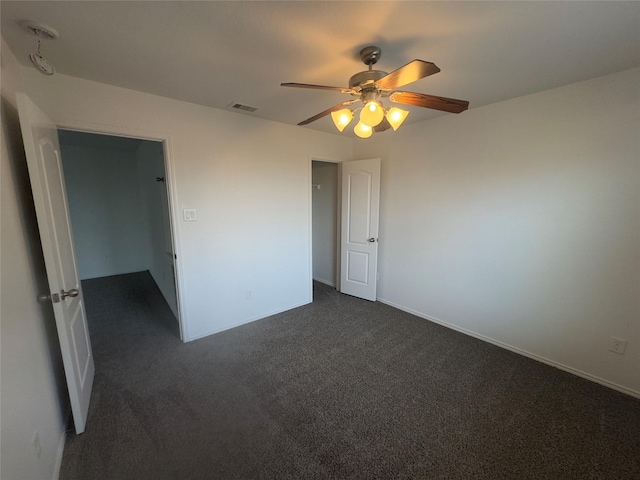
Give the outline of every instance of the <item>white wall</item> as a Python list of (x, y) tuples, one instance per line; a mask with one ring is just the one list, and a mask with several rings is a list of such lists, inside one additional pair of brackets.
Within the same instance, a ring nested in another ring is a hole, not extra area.
[[(373, 142), (355, 141), (355, 158), (382, 156), (379, 298), (383, 301), (542, 358), (640, 395), (640, 167), (640, 69), (635, 69), (464, 112), (402, 127), (399, 131), (379, 135)], [(629, 340), (625, 356), (607, 351), (610, 335)]]
[(81, 146), (62, 144), (61, 149), (68, 200), (74, 236), (75, 251), (79, 275), (82, 280), (147, 270), (149, 253), (148, 218), (147, 210), (143, 205), (143, 197), (139, 182), (136, 152), (117, 148)]
[(338, 215), (337, 202), (338, 164), (318, 161), (312, 161), (312, 184), (321, 186), (319, 190), (312, 190), (313, 214), (313, 278), (321, 282), (336, 287), (337, 231)]
[[(166, 138), (170, 163), (176, 225), (178, 268), (185, 339), (190, 340), (306, 303), (311, 300), (310, 276), (310, 157), (348, 159), (352, 153), (352, 142), (350, 138), (262, 120), (244, 115), (182, 102), (58, 74), (48, 79), (29, 67), (23, 70), (26, 92), (58, 125), (90, 128), (113, 133), (127, 131), (146, 138)], [(184, 208), (197, 209), (197, 222), (180, 221)], [(252, 292), (253, 300), (246, 300), (247, 290)]]
[[(138, 184), (141, 192), (142, 206), (146, 220), (146, 242), (148, 246), (147, 267), (149, 271), (176, 317), (178, 316), (174, 269), (173, 264), (173, 253), (165, 168), (164, 161), (163, 145), (159, 142), (143, 141), (136, 152), (136, 160), (138, 172)], [(155, 178), (165, 178), (165, 182), (158, 182)]]
[[(21, 84), (20, 71), (16, 60), (6, 44), (2, 42), (1, 74), (2, 78), (2, 126), (0, 130), (1, 187), (0, 302), (1, 373), (0, 404), (1, 446), (0, 477), (4, 479), (49, 479), (57, 475), (64, 442), (65, 421), (68, 417), (69, 406), (53, 312), (51, 303), (38, 303), (37, 296), (48, 291), (47, 281), (37, 227), (16, 108), (15, 93)], [(33, 441), (37, 431), (42, 453), (38, 459)]]

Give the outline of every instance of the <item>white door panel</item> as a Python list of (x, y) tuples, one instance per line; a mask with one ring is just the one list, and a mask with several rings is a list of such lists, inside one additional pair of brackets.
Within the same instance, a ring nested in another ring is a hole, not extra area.
[(340, 286), (341, 292), (372, 301), (376, 301), (376, 285), (377, 269), (380, 173), (380, 159), (372, 159), (346, 162), (342, 163), (342, 223), (341, 246), (341, 279)]
[(50, 292), (61, 350), (76, 432), (81, 434), (85, 429), (95, 369), (83, 300), (75, 260), (71, 227), (56, 127), (36, 105), (25, 94), (17, 94), (19, 115), (44, 258)]

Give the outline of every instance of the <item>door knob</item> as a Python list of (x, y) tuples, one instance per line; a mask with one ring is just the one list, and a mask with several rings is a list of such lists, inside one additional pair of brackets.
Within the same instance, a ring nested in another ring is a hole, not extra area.
[(77, 297), (79, 294), (79, 290), (77, 289), (72, 289), (68, 291), (61, 290), (61, 295), (62, 299), (64, 299), (68, 297)]
[(374, 237), (372, 237), (368, 239), (368, 242), (373, 243), (375, 243), (377, 239)]

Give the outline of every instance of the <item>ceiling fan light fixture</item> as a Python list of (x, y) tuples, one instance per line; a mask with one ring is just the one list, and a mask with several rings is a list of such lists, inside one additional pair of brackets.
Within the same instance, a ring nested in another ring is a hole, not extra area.
[[(452, 113), (460, 113), (468, 109), (469, 101), (398, 90), (401, 87), (440, 72), (440, 68), (431, 62), (416, 59), (389, 73), (379, 70), (373, 70), (372, 66), (380, 59), (381, 51), (379, 47), (369, 46), (360, 50), (360, 58), (369, 68), (365, 71), (358, 72), (349, 79), (349, 88), (301, 83), (281, 83), (281, 86), (332, 91), (351, 95), (353, 100), (341, 102), (297, 124), (303, 126), (331, 114), (335, 126), (341, 133), (357, 114), (359, 120), (353, 131), (361, 138), (369, 138), (373, 132), (383, 132), (389, 129), (397, 130), (405, 121), (409, 111), (394, 107), (387, 109), (381, 100), (386, 97), (391, 103), (432, 109)], [(357, 102), (362, 106), (346, 109)]]
[(331, 116), (335, 126), (342, 133), (346, 127), (350, 124), (354, 117), (354, 113), (349, 109), (345, 108), (331, 113)]
[(359, 137), (364, 139), (365, 138), (370, 138), (373, 133), (373, 128), (365, 124), (361, 121), (354, 127), (354, 133)]
[(395, 132), (404, 121), (410, 112), (397, 107), (393, 107), (388, 110), (386, 116), (387, 120), (392, 127)]
[(370, 127), (374, 127), (380, 124), (384, 118), (385, 115), (384, 108), (379, 101), (368, 101), (365, 105), (360, 114), (360, 122)]

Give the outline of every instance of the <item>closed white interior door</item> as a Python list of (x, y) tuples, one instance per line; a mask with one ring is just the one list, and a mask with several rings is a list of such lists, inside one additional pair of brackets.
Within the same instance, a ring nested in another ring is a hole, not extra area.
[(85, 429), (95, 369), (81, 288), (75, 261), (72, 235), (56, 127), (36, 105), (25, 94), (17, 94), (18, 108), (29, 173), (49, 285), (49, 293), (53, 306), (76, 432), (81, 434)]
[(380, 159), (369, 159), (342, 163), (342, 217), (341, 240), (341, 277), (340, 288), (341, 292), (371, 301), (376, 301), (379, 211), (380, 179)]

